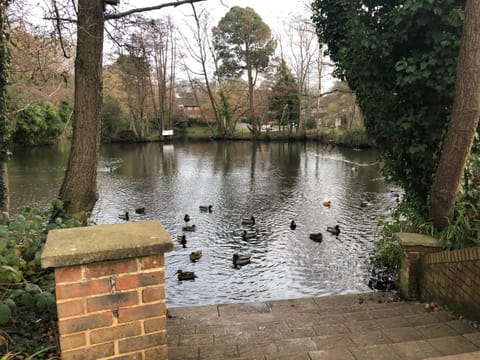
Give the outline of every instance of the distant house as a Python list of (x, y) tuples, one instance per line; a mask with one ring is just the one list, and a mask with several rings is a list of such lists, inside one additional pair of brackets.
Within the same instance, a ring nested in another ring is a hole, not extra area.
[(194, 123), (200, 122), (202, 119), (202, 115), (198, 104), (193, 93), (189, 92), (182, 92), (177, 95), (176, 101), (179, 110), (183, 115), (183, 119), (189, 123), (189, 124)]

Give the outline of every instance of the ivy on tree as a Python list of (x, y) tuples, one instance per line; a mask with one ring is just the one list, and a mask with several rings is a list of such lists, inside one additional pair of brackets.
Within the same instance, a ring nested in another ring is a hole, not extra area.
[(452, 0), (398, 0), (394, 1), (360, 0), (315, 0), (312, 4), (314, 21), (320, 41), (328, 45), (328, 53), (336, 65), (335, 75), (348, 81), (350, 87), (355, 91), (359, 105), (364, 115), (367, 132), (376, 142), (381, 151), (386, 173), (405, 190), (406, 199), (418, 216), (425, 219), (429, 216), (429, 195), (440, 154), (441, 145), (452, 110), (457, 60), (464, 17), (464, 1)]

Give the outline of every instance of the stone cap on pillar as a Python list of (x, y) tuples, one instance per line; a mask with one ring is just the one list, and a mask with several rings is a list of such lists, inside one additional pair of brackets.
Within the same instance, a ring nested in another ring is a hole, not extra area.
[(394, 239), (396, 239), (404, 250), (406, 253), (415, 252), (424, 253), (437, 252), (442, 251), (443, 247), (438, 239), (424, 234), (402, 232), (398, 232), (393, 234)]
[(43, 268), (54, 267), (62, 267), (106, 261), (149, 256), (168, 252), (173, 250), (174, 246), (172, 238), (158, 220), (144, 221), (72, 228), (51, 230), (48, 234), (46, 243), (41, 258), (41, 264)]

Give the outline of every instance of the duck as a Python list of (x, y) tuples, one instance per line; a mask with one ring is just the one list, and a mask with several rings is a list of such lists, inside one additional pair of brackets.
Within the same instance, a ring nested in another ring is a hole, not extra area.
[(201, 258), (203, 254), (201, 249), (190, 253), (189, 257), (192, 262), (195, 262)]
[(185, 231), (195, 231), (196, 229), (196, 228), (195, 224), (191, 224), (193, 225), (187, 225), (182, 227), (182, 230)]
[(177, 277), (179, 281), (189, 280), (193, 280), (197, 277), (194, 272), (179, 270), (177, 272)]
[(236, 253), (233, 256), (233, 264), (235, 268), (238, 268), (239, 266), (243, 266), (247, 264), (251, 263), (251, 257), (246, 255), (240, 255)]
[(340, 233), (340, 229), (339, 225), (334, 225), (336, 226), (327, 226), (327, 231), (336, 236), (338, 236)]
[(120, 214), (119, 217), (121, 219), (127, 221), (129, 221), (129, 213), (127, 210), (124, 214)]
[(253, 216), (249, 217), (251, 218), (246, 218), (242, 219), (241, 223), (245, 225), (254, 225), (255, 223), (255, 217)]
[(322, 202), (323, 206), (328, 207), (329, 207), (333, 204), (332, 203), (330, 200), (326, 200)]
[(183, 248), (186, 248), (186, 242), (187, 244), (186, 235), (180, 235), (179, 234), (178, 239)]
[(322, 242), (323, 238), (323, 237), (322, 233), (311, 233), (309, 236), (310, 239), (316, 242)]
[(139, 207), (141, 208), (136, 208), (135, 211), (136, 214), (145, 214), (146, 212), (146, 211), (145, 207)]
[(297, 226), (295, 221), (293, 219), (290, 224), (290, 228), (293, 230), (295, 230)]
[(372, 205), (372, 204), (369, 199), (365, 199), (367, 200), (362, 200), (360, 203), (360, 207), (368, 207)]
[(200, 211), (206, 212), (207, 211), (211, 213), (213, 208), (213, 206), (211, 205), (200, 205), (199, 207)]
[(184, 217), (184, 220), (187, 224), (191, 219), (190, 215), (186, 214)]
[(257, 236), (256, 232), (252, 231), (250, 231), (244, 230), (242, 235), (243, 239), (248, 239), (253, 238)]

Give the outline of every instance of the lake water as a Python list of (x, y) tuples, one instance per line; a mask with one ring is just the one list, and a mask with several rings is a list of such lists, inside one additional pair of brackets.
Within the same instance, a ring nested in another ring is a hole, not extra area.
[[(378, 221), (386, 217), (396, 204), (395, 194), (399, 189), (384, 182), (374, 150), (331, 149), (317, 143), (260, 143), (255, 145), (248, 141), (227, 143), (216, 142), (167, 145), (156, 143), (132, 145), (102, 145), (98, 177), (100, 196), (92, 215), (97, 225), (122, 222), (118, 215), (128, 211), (132, 222), (157, 218), (175, 240), (175, 250), (166, 255), (167, 301), (169, 306), (182, 306), (251, 301), (350, 293), (368, 291), (369, 258), (380, 232)], [(57, 194), (68, 159), (68, 146), (17, 150), (9, 164), (9, 177), (13, 212), (34, 201), (46, 203)], [(190, 215), (197, 231), (186, 234), (187, 247), (183, 248), (176, 239), (183, 231), (185, 213)], [(251, 263), (236, 270), (232, 262), (233, 253), (251, 255)], [(196, 281), (179, 282), (175, 272), (180, 269), (196, 272)], [(189, 253), (201, 249), (204, 255), (196, 264), (189, 261)], [(326, 232), (327, 225), (340, 225), (341, 233), (338, 238)], [(309, 240), (309, 233), (323, 232), (323, 242), (319, 243)], [(241, 225), (241, 219), (253, 216), (257, 219), (254, 226)], [(244, 229), (256, 232), (256, 237), (246, 240), (241, 237)], [(212, 204), (213, 213), (201, 212), (198, 206)], [(135, 214), (134, 208), (145, 207), (146, 214)], [(360, 202), (368, 198), (372, 206), (361, 207)], [(297, 228), (292, 231), (289, 226), (291, 220), (296, 220)], [(322, 206), (325, 200), (331, 201), (331, 207)]]

